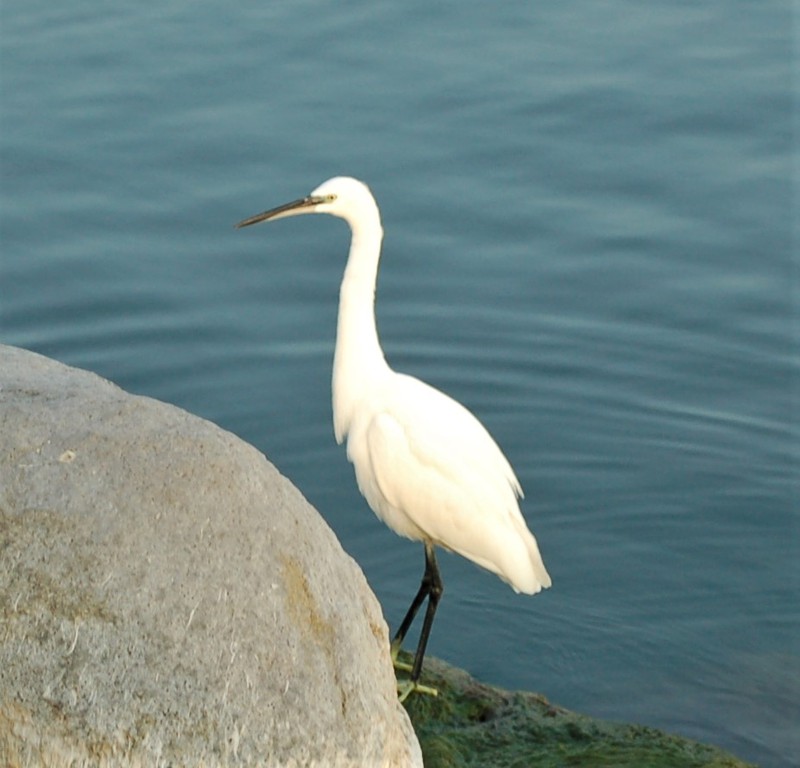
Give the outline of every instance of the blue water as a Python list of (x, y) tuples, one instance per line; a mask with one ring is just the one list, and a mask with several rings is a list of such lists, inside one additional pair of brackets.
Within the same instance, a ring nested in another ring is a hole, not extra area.
[(308, 217), (236, 232), (234, 221), (304, 194), (330, 175), (345, 173), (368, 180), (382, 207), (386, 236), (377, 310), (389, 362), (440, 387), (479, 413), (508, 454), (527, 493), (524, 509), (555, 582), (552, 591), (527, 599), (458, 557), (441, 557), (446, 592), (430, 643), (430, 652), (501, 686), (539, 690), (556, 702), (594, 715), (649, 724), (715, 743), (764, 766), (793, 766), (800, 751), (800, 638), (798, 496), (798, 269), (792, 163), (796, 160), (791, 3), (706, 2), (424, 3), (298, 3), (275, 4), (52, 2), (8, 0), (0, 7), (0, 160), (2, 164), (0, 339), (97, 372), (130, 390), (177, 404), (214, 421), (260, 448), (316, 505), (367, 575), (395, 627), (422, 575), (422, 547), (396, 538), (371, 515), (332, 436), (329, 386), (338, 287), (349, 237), (344, 223), (325, 217)]

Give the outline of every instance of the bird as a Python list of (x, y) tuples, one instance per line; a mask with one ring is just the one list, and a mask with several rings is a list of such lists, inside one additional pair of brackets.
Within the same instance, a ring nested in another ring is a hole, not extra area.
[[(444, 589), (435, 553), (436, 548), (455, 552), (498, 576), (518, 593), (534, 594), (552, 585), (535, 537), (528, 528), (518, 505), (524, 493), (511, 465), (483, 424), (462, 404), (416, 377), (394, 371), (387, 362), (378, 337), (375, 314), (375, 293), (383, 236), (381, 217), (375, 198), (366, 184), (351, 177), (333, 177), (314, 189), (311, 194), (239, 221), (236, 228), (303, 214), (328, 214), (345, 220), (351, 229), (351, 242), (340, 290), (332, 379), (332, 405), (335, 440), (340, 445), (346, 440), (347, 459), (353, 464), (358, 488), (375, 514), (397, 534), (424, 544), (425, 568), (419, 588), (391, 642), (390, 651), (395, 668), (411, 673), (397, 684), (401, 702), (413, 691), (434, 694), (438, 691), (419, 682), (432, 623)], [(406, 635), (426, 598), (427, 606), (412, 665), (403, 663), (397, 658)]]

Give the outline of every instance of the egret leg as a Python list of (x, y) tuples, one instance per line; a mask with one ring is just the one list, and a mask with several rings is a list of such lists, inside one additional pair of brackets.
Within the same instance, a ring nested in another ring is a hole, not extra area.
[[(393, 639), (391, 646), (391, 655), (395, 668), (411, 671), (410, 680), (399, 685), (401, 701), (405, 699), (413, 689), (436, 695), (435, 689), (420, 686), (418, 682), (421, 673), (423, 660), (435, 613), (443, 591), (443, 585), (437, 563), (433, 544), (425, 542), (425, 569), (419, 589)], [(403, 641), (426, 597), (428, 602), (422, 628), (413, 663), (414, 664), (410, 666), (396, 660)]]

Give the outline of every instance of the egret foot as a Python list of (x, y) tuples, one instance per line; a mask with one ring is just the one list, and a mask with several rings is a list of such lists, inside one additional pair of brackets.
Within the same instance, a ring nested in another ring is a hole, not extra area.
[(413, 671), (413, 664), (399, 660), (398, 656), (401, 650), (400, 644), (396, 642), (392, 642), (390, 649), (390, 655), (394, 669), (409, 672)]
[(413, 669), (413, 665), (406, 662), (394, 659), (393, 664), (394, 669), (407, 672), (411, 672)]
[(433, 696), (438, 696), (438, 690), (411, 680), (398, 680), (397, 683), (398, 698), (401, 703), (405, 701), (412, 692), (420, 693)]

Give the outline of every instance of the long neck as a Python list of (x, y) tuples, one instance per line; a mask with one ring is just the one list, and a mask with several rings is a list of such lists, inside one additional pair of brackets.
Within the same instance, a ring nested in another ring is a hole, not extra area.
[(334, 428), (337, 442), (341, 443), (350, 429), (357, 405), (373, 382), (388, 370), (378, 338), (374, 310), (376, 284), (382, 237), (379, 215), (376, 207), (373, 215), (360, 225), (351, 224), (353, 233), (348, 261), (341, 286), (332, 385)]

